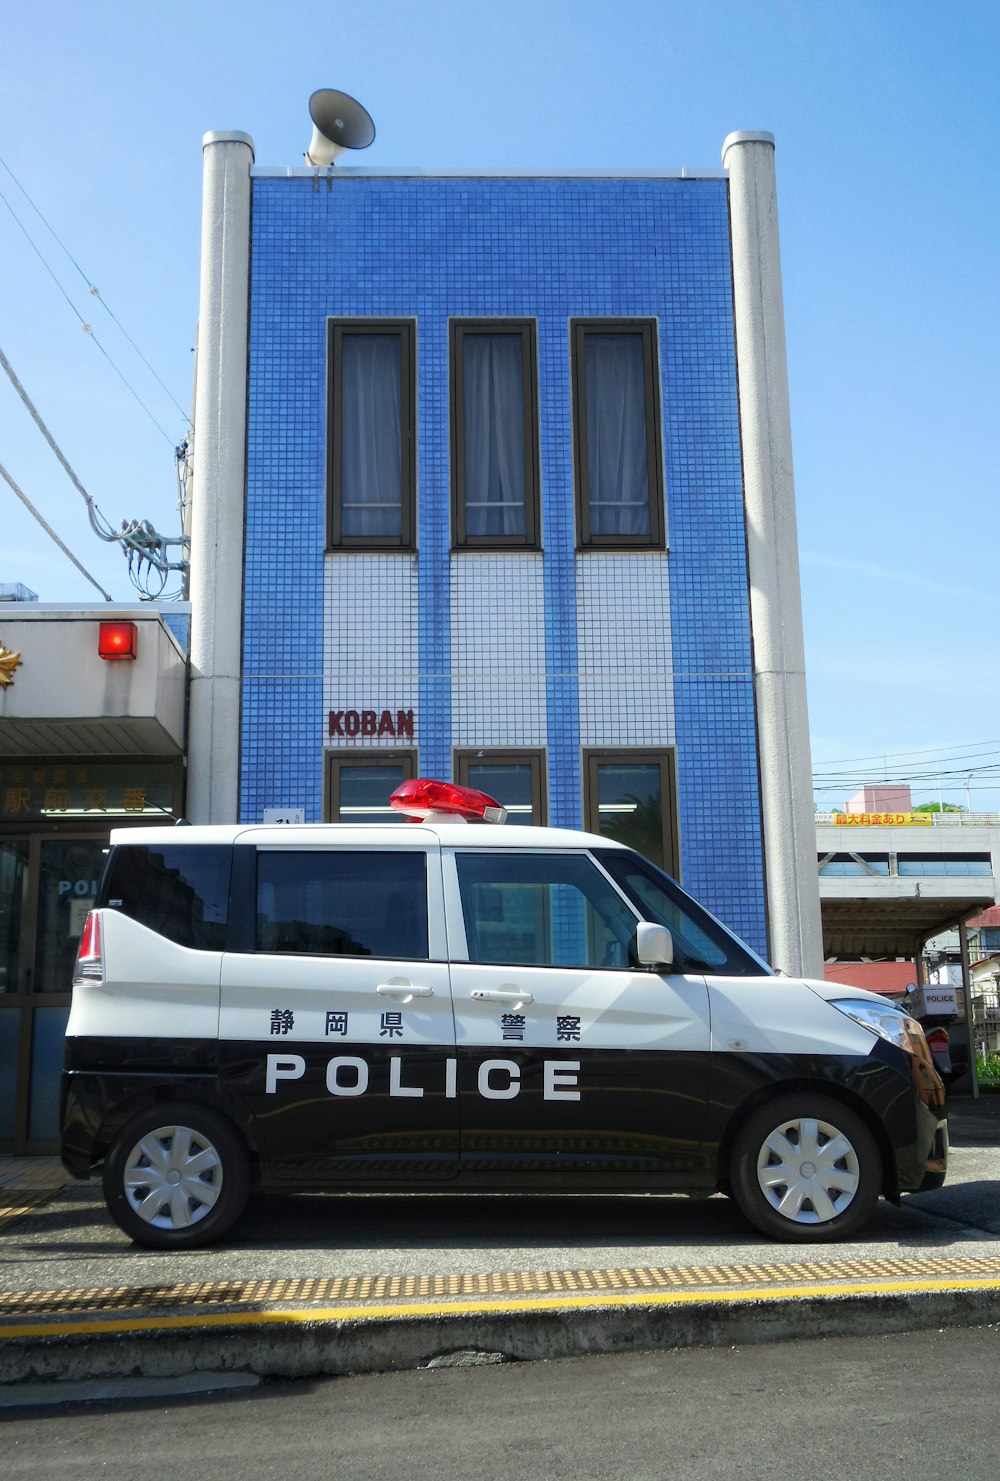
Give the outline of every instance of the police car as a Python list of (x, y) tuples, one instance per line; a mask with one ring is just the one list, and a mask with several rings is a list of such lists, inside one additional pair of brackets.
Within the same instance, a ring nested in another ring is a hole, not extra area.
[(918, 1023), (869, 992), (778, 975), (643, 856), (604, 837), (548, 828), (471, 825), (505, 822), (504, 809), (480, 791), (419, 779), (392, 794), (400, 822), (375, 825), (198, 826), (116, 831), (77, 959), (63, 1073), (63, 1163), (80, 1178), (101, 1164), (109, 1214), (136, 1243), (165, 1249), (205, 1245), (231, 1228), (254, 1184), (266, 1189), (729, 1193), (755, 1227), (783, 1241), (826, 1241), (855, 1233), (879, 1199), (943, 1183), (947, 1149), (942, 1090)]

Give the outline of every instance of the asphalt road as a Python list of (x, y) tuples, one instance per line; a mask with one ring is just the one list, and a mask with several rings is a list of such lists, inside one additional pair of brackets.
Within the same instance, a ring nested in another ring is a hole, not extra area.
[(253, 1390), (227, 1396), (67, 1407), (9, 1415), (2, 1434), (4, 1481), (87, 1481), (112, 1476), (134, 1481), (229, 1481), (397, 1481), (554, 1481), (564, 1477), (579, 1481), (710, 1481), (850, 1477), (852, 1481), (995, 1480), (1000, 1472), (1000, 1411), (996, 1392), (1000, 1326), (883, 1338), (849, 1339), (469, 1368), (451, 1368), (306, 1383), (264, 1383)]

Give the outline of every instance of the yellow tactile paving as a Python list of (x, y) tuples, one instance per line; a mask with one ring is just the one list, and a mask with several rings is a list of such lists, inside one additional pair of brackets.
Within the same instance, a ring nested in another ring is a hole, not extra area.
[(741, 1298), (870, 1292), (876, 1290), (915, 1290), (1000, 1287), (1000, 1259), (944, 1256), (925, 1258), (796, 1261), (781, 1264), (590, 1269), (537, 1272), (276, 1279), (259, 1281), (211, 1282), (135, 1287), (125, 1286), (0, 1293), (0, 1336), (15, 1334), (8, 1324), (57, 1317), (97, 1317), (128, 1311), (136, 1314), (134, 1326), (155, 1324), (149, 1313), (161, 1313), (169, 1326), (180, 1320), (166, 1314), (184, 1312), (184, 1324), (220, 1321), (220, 1309), (228, 1310), (228, 1319), (334, 1319), (360, 1315), (401, 1315), (445, 1311), (591, 1304), (698, 1299)]

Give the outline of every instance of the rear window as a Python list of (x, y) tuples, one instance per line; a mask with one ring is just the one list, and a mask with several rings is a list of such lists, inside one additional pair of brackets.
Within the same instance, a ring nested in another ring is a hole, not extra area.
[(97, 899), (97, 905), (116, 910), (181, 946), (197, 949), (221, 951), (225, 949), (232, 854), (230, 845), (194, 846), (177, 843), (157, 846), (123, 844), (112, 848)]
[(425, 960), (428, 955), (426, 856), (420, 852), (310, 850), (301, 852), (283, 850), (258, 854), (256, 951)]

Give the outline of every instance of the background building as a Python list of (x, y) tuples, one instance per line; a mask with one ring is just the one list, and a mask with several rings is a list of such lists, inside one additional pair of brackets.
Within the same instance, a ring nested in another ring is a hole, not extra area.
[(269, 809), (301, 809), (307, 820), (380, 818), (395, 784), (415, 772), (480, 784), (524, 819), (602, 831), (635, 842), (674, 873), (738, 932), (790, 971), (821, 968), (771, 137), (730, 135), (723, 172), (531, 175), (256, 167), (247, 135), (207, 134), (192, 537), (191, 818), (260, 820)]
[(912, 809), (910, 786), (865, 787), (838, 813), (815, 815), (826, 977), (893, 995), (923, 983), (952, 983), (958, 988), (959, 1021), (953, 1037), (967, 1054), (970, 1022), (980, 1050), (997, 1037), (996, 986), (990, 956), (1000, 942), (993, 934), (1000, 849), (1000, 818), (958, 810), (930, 812)]

